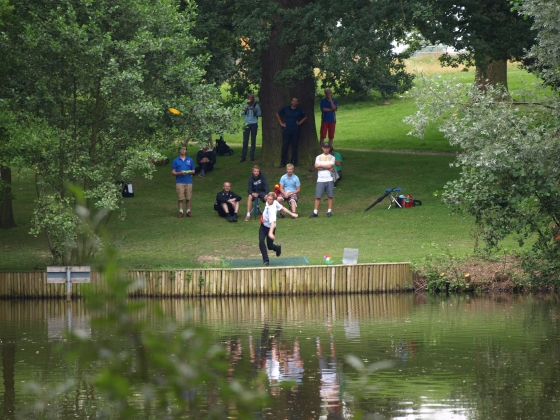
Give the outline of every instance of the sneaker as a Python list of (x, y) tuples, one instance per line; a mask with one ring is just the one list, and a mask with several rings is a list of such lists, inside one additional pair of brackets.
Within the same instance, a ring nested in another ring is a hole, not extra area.
[(327, 212), (327, 217), (332, 217), (332, 212)]
[(191, 212), (189, 210), (186, 214), (187, 217), (193, 217)]
[(280, 214), (278, 217), (281, 218), (285, 218), (285, 214), (281, 213)]
[(296, 219), (296, 217), (295, 216), (291, 216), (291, 219)]
[(318, 216), (318, 214), (317, 213), (313, 213), (308, 217), (313, 218), (317, 218)]
[(268, 261), (265, 261), (265, 263), (264, 261), (262, 265), (265, 266), (269, 266), (270, 265)]
[(179, 218), (183, 218), (184, 217), (184, 213), (182, 212), (179, 213)]
[(233, 217), (228, 213), (226, 217), (227, 217), (228, 222), (233, 222)]
[(250, 216), (246, 216), (245, 220), (246, 222), (250, 221), (251, 217), (250, 219)]
[(233, 217), (233, 222), (238, 222), (238, 216), (239, 215), (235, 214), (231, 217)]
[(242, 163), (240, 162), (244, 162), (247, 160), (245, 158), (241, 158), (239, 162)]
[(281, 246), (280, 244), (276, 245), (278, 246), (276, 253), (276, 255), (278, 258), (281, 254)]
[(204, 170), (201, 170), (199, 174), (199, 177), (204, 177), (205, 175), (205, 174)]
[(253, 157), (251, 157), (251, 161), (254, 161), (257, 160)]

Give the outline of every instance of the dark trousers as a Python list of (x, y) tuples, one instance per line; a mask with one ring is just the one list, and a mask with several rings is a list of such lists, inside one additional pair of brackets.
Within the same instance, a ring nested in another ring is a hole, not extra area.
[[(268, 235), (270, 229), (261, 224), (259, 230), (259, 246), (262, 256), (264, 262), (268, 262), (269, 260), (267, 249), (276, 252), (278, 249), (278, 245), (275, 245)], [(265, 238), (266, 240), (266, 247), (265, 244)], [(277, 229), (274, 229), (274, 233), (275, 231)]]
[(288, 162), (287, 155), (288, 157), (288, 150), (291, 144), (292, 152), (292, 158), (290, 162), (295, 165), (296, 165), (298, 158), (298, 148), (299, 134), (299, 130), (292, 131), (288, 131), (284, 130), (282, 133), (282, 141), (281, 162), (281, 166), (285, 166)]
[(226, 214), (233, 215), (235, 214), (233, 205), (232, 204), (228, 202), (227, 204), (228, 212), (230, 213), (225, 213), (221, 203), (218, 203), (218, 207), (217, 210), (219, 216), (221, 217), (225, 217), (228, 215)]
[(256, 137), (258, 128), (258, 124), (256, 123), (254, 124), (248, 124), (245, 128), (243, 134), (243, 145), (241, 157), (243, 161), (246, 157), (248, 149), (249, 135), (251, 138), (251, 143), (250, 156), (251, 160), (255, 160)]
[(203, 169), (205, 173), (208, 172), (212, 171), (214, 166), (213, 163), (209, 162), (204, 162), (206, 163), (202, 163), (196, 168), (195, 169), (195, 173), (199, 173)]

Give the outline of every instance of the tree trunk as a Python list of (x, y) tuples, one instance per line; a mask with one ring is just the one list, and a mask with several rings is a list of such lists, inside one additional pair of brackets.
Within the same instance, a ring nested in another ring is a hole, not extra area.
[(485, 68), (477, 66), (476, 71), (475, 80), (476, 86), (485, 91), (489, 85), (495, 87), (501, 84), (508, 91), (507, 74), (507, 60), (493, 60), (488, 57), (487, 60), (487, 65)]
[[(262, 67), (262, 78), (261, 89), (259, 93), (259, 99), (262, 109), (262, 166), (279, 166), (281, 157), (282, 135), (282, 130), (276, 118), (276, 114), (282, 107), (290, 104), (291, 98), (295, 96), (299, 98), (299, 105), (307, 115), (307, 120), (300, 128), (300, 132), (298, 152), (298, 165), (311, 165), (314, 161), (316, 155), (320, 153), (314, 117), (315, 83), (310, 62), (309, 68), (310, 74), (304, 76), (303, 80), (295, 80), (292, 88), (275, 81), (276, 75), (281, 71), (289, 67), (289, 61), (295, 51), (295, 46), (302, 42), (302, 39), (297, 39), (294, 44), (286, 45), (279, 45), (278, 41), (283, 30), (280, 16), (275, 16), (268, 44), (268, 48), (264, 49), (261, 55)], [(295, 7), (301, 7), (311, 2), (311, 0), (277, 0), (280, 8)]]
[(0, 203), (0, 228), (7, 229), (11, 228), (16, 227), (16, 225), (13, 214), (12, 202), (11, 187), (11, 168), (0, 165), (0, 178), (4, 183), (2, 194), (3, 199)]

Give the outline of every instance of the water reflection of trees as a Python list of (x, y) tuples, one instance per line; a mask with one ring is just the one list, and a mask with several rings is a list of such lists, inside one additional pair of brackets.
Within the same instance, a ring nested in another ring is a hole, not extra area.
[[(258, 416), (272, 420), (310, 418), (334, 419), (351, 418), (357, 407), (387, 417), (403, 412), (403, 398), (410, 402), (410, 412), (426, 409), (426, 404), (441, 403), (437, 410), (454, 410), (459, 404), (478, 418), (560, 418), (560, 408), (554, 400), (559, 392), (560, 307), (555, 295), (515, 296), (423, 296), (420, 300), (413, 294), (393, 295), (269, 298), (245, 298), (186, 300), (174, 299), (149, 302), (148, 308), (138, 316), (157, 326), (151, 304), (163, 304), (163, 310), (178, 320), (191, 312), (195, 323), (211, 325), (219, 342), (224, 345), (228, 379), (265, 377), (274, 399)], [(83, 415), (96, 403), (94, 389), (83, 381), (84, 373), (55, 359), (51, 351), (57, 334), (51, 334), (54, 326), (65, 327), (68, 313), (65, 302), (58, 301), (34, 302), (0, 304), (0, 330), (4, 391), (0, 416), (10, 419), (10, 414), (22, 400), (20, 377), (24, 368), (33, 375), (53, 375), (75, 378), (75, 388), (55, 407), (62, 418)], [(380, 387), (359, 403), (349, 401), (348, 393), (352, 375), (341, 361), (350, 352), (371, 362), (388, 359), (395, 361), (395, 369), (383, 373)], [(38, 355), (26, 340), (32, 336), (45, 347)], [(206, 407), (216, 405), (217, 397), (210, 389), (205, 391)], [(108, 331), (92, 329), (93, 340), (105, 337)], [(87, 316), (76, 301), (72, 314)], [(427, 383), (432, 393), (428, 402), (422, 389)]]

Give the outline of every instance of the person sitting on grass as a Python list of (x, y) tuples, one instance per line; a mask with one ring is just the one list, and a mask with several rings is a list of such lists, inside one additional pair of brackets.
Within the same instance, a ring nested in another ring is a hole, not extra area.
[[(298, 198), (298, 194), (300, 193), (301, 187), (300, 181), (297, 175), (294, 174), (294, 165), (290, 163), (286, 165), (286, 173), (281, 177), (279, 187), (280, 185), (280, 193), (278, 196), (277, 201), (282, 205), (284, 201), (288, 201), (289, 206), (292, 212), (296, 213), (297, 204)], [(278, 216), (281, 218), (286, 217), (282, 213)]]
[(247, 213), (245, 221), (250, 221), (250, 214), (253, 204), (254, 199), (265, 201), (265, 196), (269, 191), (269, 186), (265, 176), (260, 172), (260, 168), (258, 165), (254, 165), (252, 170), (252, 174), (248, 180), (248, 192)]
[(213, 150), (208, 148), (208, 146), (204, 145), (201, 150), (197, 151), (196, 161), (198, 166), (195, 170), (195, 173), (199, 173), (199, 177), (204, 177), (206, 172), (212, 171), (214, 166), (216, 162), (216, 156)]
[(242, 199), (242, 197), (234, 193), (231, 189), (231, 183), (226, 181), (223, 185), (223, 191), (219, 192), (216, 197), (216, 202), (214, 207), (220, 217), (227, 217), (228, 222), (238, 222), (238, 215), (239, 203)]
[(334, 171), (335, 169), (338, 175), (334, 183), (334, 186), (336, 186), (338, 182), (342, 179), (342, 167), (341, 169), (342, 158), (339, 152), (336, 152), (332, 146), (329, 153), (335, 158)]

